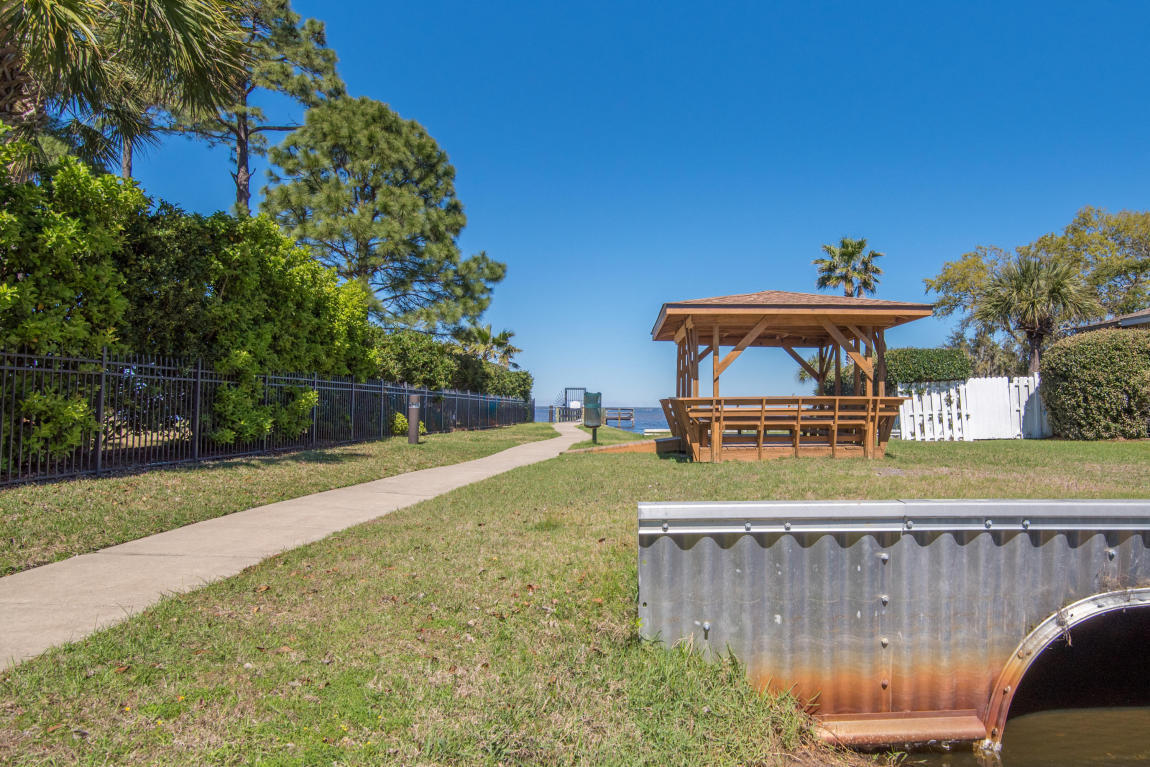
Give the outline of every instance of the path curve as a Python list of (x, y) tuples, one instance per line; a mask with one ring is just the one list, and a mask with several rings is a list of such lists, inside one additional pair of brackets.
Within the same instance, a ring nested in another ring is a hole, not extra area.
[(0, 578), (0, 671), (54, 646), (76, 640), (128, 618), (172, 593), (186, 592), (234, 574), (268, 557), (497, 474), (554, 457), (587, 436), (572, 423), (553, 424), (560, 437), (519, 445), (483, 458), (416, 471), (258, 507), (207, 520)]

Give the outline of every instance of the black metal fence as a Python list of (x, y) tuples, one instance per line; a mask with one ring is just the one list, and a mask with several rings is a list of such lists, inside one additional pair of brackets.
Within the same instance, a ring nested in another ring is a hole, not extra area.
[(274, 420), (264, 436), (253, 439), (227, 439), (225, 418), (220, 412), (222, 389), (236, 389), (237, 377), (216, 373), (202, 363), (140, 356), (96, 359), (0, 352), (0, 485), (242, 456), (274, 451), (323, 447), (388, 438), (398, 427), (396, 415), (406, 416), (409, 395), (419, 396), (420, 419), (429, 433), (488, 428), (534, 421), (533, 401), (463, 392), (418, 389), (377, 380), (358, 382), (349, 377), (324, 378), (305, 374), (266, 374), (257, 381), (262, 413), (288, 412), (301, 396), (315, 391), (316, 404), (289, 428)]

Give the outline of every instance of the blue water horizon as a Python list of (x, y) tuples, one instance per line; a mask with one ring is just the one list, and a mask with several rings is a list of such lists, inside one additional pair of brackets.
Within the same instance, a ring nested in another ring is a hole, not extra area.
[[(635, 407), (635, 421), (633, 425), (628, 423), (620, 424), (612, 420), (608, 425), (637, 433), (642, 433), (644, 429), (667, 429), (668, 425), (665, 416), (661, 407)], [(548, 406), (535, 406), (535, 422), (548, 422)]]

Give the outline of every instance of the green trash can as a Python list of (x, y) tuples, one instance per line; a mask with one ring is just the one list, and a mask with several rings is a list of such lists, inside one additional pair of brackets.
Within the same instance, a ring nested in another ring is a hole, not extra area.
[(583, 425), (588, 428), (597, 428), (603, 425), (602, 393), (585, 392), (583, 406)]

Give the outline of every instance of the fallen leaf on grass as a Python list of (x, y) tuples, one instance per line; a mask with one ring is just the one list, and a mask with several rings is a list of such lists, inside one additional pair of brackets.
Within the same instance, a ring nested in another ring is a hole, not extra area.
[(56, 724), (51, 726), (46, 729), (46, 733), (51, 733), (59, 729), (64, 726), (61, 724)]
[(114, 673), (121, 674), (125, 672), (132, 667), (129, 665), (122, 665), (114, 668)]
[(258, 593), (266, 592), (270, 589), (270, 585), (266, 584), (261, 584), (254, 590)]

